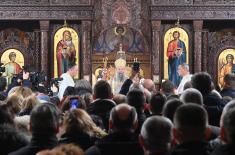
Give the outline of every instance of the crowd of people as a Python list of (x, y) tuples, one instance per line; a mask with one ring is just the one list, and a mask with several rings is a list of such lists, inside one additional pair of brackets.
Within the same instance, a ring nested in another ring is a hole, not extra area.
[(113, 94), (111, 86), (106, 80), (100, 80), (92, 87), (88, 81), (81, 79), (75, 82), (72, 77), (76, 75), (78, 70), (77, 65), (71, 65), (66, 73), (62, 74), (63, 79), (59, 85), (59, 89), (53, 89), (53, 96), (49, 97), (45, 92), (38, 90), (32, 90), (31, 85), (27, 73), (24, 73), (23, 80), (20, 85), (6, 89), (6, 82), (0, 77), (0, 89), (1, 93), (0, 100), (0, 154), (3, 155), (74, 155), (107, 155), (234, 155), (235, 147), (235, 73), (226, 74), (224, 78), (224, 86), (220, 92), (213, 87), (213, 81), (210, 75), (205, 72), (201, 72), (190, 75), (188, 64), (180, 64), (178, 70), (178, 74), (183, 77), (177, 89), (170, 80), (166, 80), (161, 83), (159, 91), (155, 86), (154, 82), (150, 79), (139, 80), (138, 72), (134, 72), (123, 84), (118, 94)]

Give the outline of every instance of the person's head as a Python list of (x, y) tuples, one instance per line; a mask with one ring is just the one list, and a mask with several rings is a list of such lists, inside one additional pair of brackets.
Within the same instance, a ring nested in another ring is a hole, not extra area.
[(11, 95), (7, 97), (6, 102), (6, 103), (8, 106), (13, 115), (16, 115), (21, 111), (23, 102), (24, 99), (22, 95), (15, 94), (11, 94)]
[(174, 84), (169, 80), (166, 80), (162, 82), (160, 91), (164, 94), (167, 94), (165, 95), (170, 94), (174, 94), (175, 88)]
[(223, 141), (228, 144), (235, 144), (235, 113), (235, 101), (233, 100), (232, 100), (225, 106), (223, 112), (221, 116), (220, 125), (221, 127), (220, 132), (220, 136)]
[(227, 64), (228, 63), (233, 64), (234, 58), (235, 57), (231, 54), (228, 54), (226, 57)]
[(235, 74), (233, 73), (229, 73), (225, 75), (224, 80), (225, 86), (223, 87), (228, 88), (234, 88), (235, 86)]
[(136, 108), (137, 112), (141, 112), (143, 110), (145, 101), (145, 97), (143, 91), (142, 91), (139, 89), (134, 89), (130, 91), (129, 91), (127, 95), (127, 103), (132, 106)]
[(60, 145), (54, 148), (52, 151), (56, 151), (64, 153), (62, 154), (64, 155), (84, 155), (84, 151), (78, 146), (77, 146), (74, 144), (63, 144), (61, 145)]
[(185, 103), (182, 102), (178, 99), (174, 98), (174, 99), (167, 100), (163, 108), (162, 113), (163, 116), (169, 118), (173, 123), (173, 119), (176, 109)]
[(138, 83), (132, 83), (129, 88), (129, 91), (136, 89), (140, 90), (140, 91), (144, 92), (145, 90), (142, 84)]
[(235, 144), (235, 109), (234, 107), (229, 109), (228, 108), (227, 113), (224, 114), (223, 119), (223, 123), (221, 127), (221, 139), (227, 143), (228, 144)]
[(76, 95), (70, 95), (66, 97), (63, 103), (61, 108), (63, 112), (68, 111), (72, 109), (79, 109), (77, 108), (81, 109), (85, 109), (86, 107), (85, 101), (80, 96)]
[(69, 68), (67, 72), (68, 73), (69, 73), (71, 77), (74, 77), (79, 74), (78, 73), (79, 69), (78, 66), (75, 62), (75, 60), (71, 60), (71, 62), (69, 64)]
[(35, 106), (31, 112), (30, 117), (30, 131), (34, 134), (55, 134), (58, 132), (59, 124), (59, 112), (56, 106), (51, 103), (48, 102), (48, 103), (39, 104)]
[(63, 96), (64, 97), (71, 95), (75, 95), (75, 88), (71, 86), (68, 86), (65, 90)]
[(148, 90), (149, 92), (153, 92), (157, 89), (155, 89), (155, 85), (153, 81), (154, 80), (149, 79), (145, 79), (143, 84), (144, 88)]
[(29, 88), (21, 86), (16, 86), (18, 87), (14, 87), (9, 91), (8, 96), (12, 95), (10, 94), (22, 95), (23, 97), (24, 98), (25, 98), (33, 94), (32, 90)]
[(0, 77), (0, 92), (4, 91), (5, 90), (7, 85), (7, 81), (6, 78), (2, 77)]
[(39, 152), (35, 155), (65, 155), (62, 151), (54, 150), (43, 150)]
[(70, 31), (64, 31), (63, 34), (63, 40), (66, 41), (71, 41), (72, 39), (72, 37)]
[(173, 38), (176, 39), (174, 40), (179, 39), (180, 35), (179, 31), (174, 31), (173, 34)]
[(77, 94), (78, 95), (82, 95), (88, 92), (91, 93), (92, 93), (92, 87), (89, 81), (88, 81), (84, 79), (81, 79), (75, 82), (75, 87), (74, 85), (75, 89), (75, 90)]
[(178, 73), (181, 77), (185, 77), (184, 76), (189, 74), (189, 65), (185, 63), (181, 64), (178, 66)]
[(36, 155), (84, 155), (84, 151), (78, 146), (77, 146), (74, 144), (63, 144), (58, 146), (57, 146), (51, 150), (44, 150), (37, 153)]
[(30, 110), (28, 109), (32, 110), (33, 108), (34, 107), (38, 104), (40, 103), (36, 96), (35, 95), (31, 95), (27, 97), (23, 100), (22, 107), (22, 109), (25, 109)]
[(203, 99), (202, 95), (197, 89), (193, 88), (189, 88), (185, 90), (181, 93), (180, 98), (180, 100), (185, 103), (194, 103), (199, 105), (203, 105)]
[(113, 97), (112, 90), (110, 85), (107, 81), (103, 80), (99, 80), (95, 85), (93, 91), (94, 91), (93, 94), (93, 98), (96, 99), (111, 99)]
[(189, 88), (193, 88), (192, 87), (191, 81), (187, 81), (184, 85), (183, 90), (185, 90)]
[(151, 116), (153, 117), (149, 117), (143, 124), (140, 135), (139, 139), (140, 143), (146, 153), (147, 152), (151, 153), (158, 152), (167, 152), (170, 150), (170, 146), (172, 139), (172, 130), (173, 126), (172, 122), (168, 119), (164, 117), (160, 116)]
[(181, 143), (193, 141), (201, 141), (205, 139), (205, 134), (208, 123), (208, 118), (206, 110), (201, 106), (194, 104), (187, 104), (180, 106), (176, 111), (174, 117), (174, 136), (178, 143)]
[(116, 76), (118, 81), (123, 81), (125, 77), (125, 69), (126, 71), (125, 67), (119, 67), (117, 68), (116, 69)]
[(191, 79), (191, 81), (192, 87), (200, 91), (202, 95), (208, 94), (210, 93), (212, 89), (211, 86), (212, 80), (210, 75), (206, 72), (201, 72), (194, 74)]
[(111, 110), (110, 115), (109, 125), (110, 131), (114, 131), (112, 132), (119, 131), (134, 131), (137, 127), (137, 115), (136, 111), (134, 107), (128, 105), (128, 104), (123, 103), (118, 105)]
[(155, 93), (157, 94), (153, 94), (151, 97), (150, 102), (150, 110), (153, 114), (157, 115), (161, 115), (162, 114), (162, 110), (164, 105), (166, 101), (166, 96), (164, 94), (160, 93)]
[(1, 125), (6, 124), (10, 124), (14, 125), (14, 120), (13, 120), (14, 118), (11, 112), (10, 111), (9, 107), (2, 101), (0, 101), (0, 123)]
[(63, 122), (63, 126), (62, 126), (66, 134), (67, 133), (87, 133), (89, 136), (94, 137), (102, 137), (103, 131), (97, 127), (91, 118), (89, 114), (85, 111), (81, 109), (72, 109), (70, 110), (65, 112), (65, 114)]
[(123, 103), (127, 102), (126, 101), (126, 96), (122, 94), (118, 94), (114, 95), (113, 99), (116, 104), (117, 105)]
[(228, 102), (223, 109), (220, 120), (220, 127), (224, 126), (223, 125), (223, 122), (224, 116), (228, 111), (230, 109), (235, 108), (235, 100), (231, 100), (233, 101)]
[(116, 60), (115, 63), (116, 73), (116, 77), (118, 81), (123, 81), (125, 76), (126, 68), (126, 60), (122, 58), (120, 58)]
[(16, 53), (14, 52), (10, 52), (9, 55), (9, 59), (11, 62), (15, 62), (16, 58)]

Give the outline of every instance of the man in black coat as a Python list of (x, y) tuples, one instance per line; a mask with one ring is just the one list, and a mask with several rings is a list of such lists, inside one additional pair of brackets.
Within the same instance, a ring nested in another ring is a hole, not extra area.
[(120, 104), (118, 105), (112, 109), (110, 116), (109, 128), (109, 134), (105, 137), (96, 143), (96, 145), (91, 147), (87, 150), (85, 154), (88, 155), (143, 155), (143, 151), (139, 143), (138, 142), (138, 136), (139, 135), (135, 134), (135, 130), (137, 127), (137, 114), (135, 108), (132, 107), (126, 104)]
[(114, 101), (112, 100), (113, 96), (112, 90), (111, 87), (108, 82), (104, 80), (101, 80), (97, 82), (94, 87), (94, 91), (93, 95), (94, 101), (90, 104), (89, 105), (86, 110), (91, 116), (93, 120), (98, 126), (102, 128), (102, 127), (97, 124), (97, 120), (101, 119), (103, 125), (106, 130), (108, 130), (108, 123), (111, 109), (116, 105)]
[(187, 104), (181, 106), (177, 109), (175, 114), (174, 117), (174, 123), (173, 134), (175, 139), (178, 144), (172, 151), (172, 155), (209, 155), (210, 153), (209, 145), (206, 141), (205, 138), (205, 134), (207, 130), (208, 120), (208, 118), (206, 110), (202, 107), (198, 105), (194, 104)]
[(211, 77), (208, 73), (204, 72), (200, 72), (195, 74), (194, 74), (191, 79), (192, 87), (200, 91), (203, 97), (203, 103), (208, 113), (209, 123), (210, 125), (219, 126), (220, 117), (224, 106), (225, 106), (225, 102), (223, 100), (213, 93), (212, 94), (212, 89), (211, 84), (212, 86), (212, 81)]
[(213, 155), (234, 155), (235, 153), (235, 101), (233, 100), (234, 101), (230, 101), (226, 106), (224, 111), (223, 112), (221, 119), (220, 139), (226, 144), (219, 144), (221, 145), (217, 147), (212, 154)]

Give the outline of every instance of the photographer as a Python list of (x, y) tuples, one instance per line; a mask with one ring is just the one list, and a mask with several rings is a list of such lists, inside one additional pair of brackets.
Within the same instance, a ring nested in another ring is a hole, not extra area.
[(32, 85), (29, 79), (29, 74), (30, 76), (29, 72), (28, 72), (24, 70), (22, 72), (22, 78), (19, 77), (19, 73), (17, 76), (13, 77), (12, 82), (12, 83), (8, 85), (8, 87), (6, 91), (6, 94), (8, 94), (11, 89), (17, 86), (21, 86), (31, 88), (32, 86)]

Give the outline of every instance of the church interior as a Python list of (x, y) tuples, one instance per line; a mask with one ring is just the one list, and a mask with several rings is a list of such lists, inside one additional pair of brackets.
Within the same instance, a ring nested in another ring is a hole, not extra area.
[(6, 60), (7, 50), (13, 49), (18, 51), (16, 59), (21, 66), (30, 66), (31, 70), (44, 72), (48, 79), (58, 77), (60, 73), (58, 65), (59, 61), (56, 55), (58, 42), (62, 39), (62, 32), (67, 29), (73, 33), (71, 37), (75, 48), (75, 55), (79, 69), (79, 74), (77, 78), (85, 78), (94, 83), (97, 78), (99, 70), (105, 67), (110, 68), (108, 76), (112, 76), (113, 72), (112, 70), (115, 66), (116, 54), (121, 43), (126, 54), (126, 66), (128, 71), (134, 60), (139, 61), (143, 78), (152, 78), (156, 84), (160, 84), (163, 79), (169, 79), (169, 72), (167, 50), (168, 43), (173, 39), (173, 31), (179, 30), (181, 34), (180, 39), (182, 39), (186, 47), (186, 61), (189, 65), (191, 73), (206, 71), (211, 74), (214, 82), (218, 83), (219, 79), (220, 69), (226, 62), (226, 55), (231, 53), (234, 57), (234, 36), (235, 32), (233, 27), (234, 23), (233, 1), (222, 1), (210, 0), (206, 1), (198, 0), (178, 0), (174, 1), (152, 0), (73, 0), (69, 1), (59, 0), (42, 0), (32, 1), (28, 0), (20, 1), (5, 0), (0, 4), (2, 9), (0, 16), (1, 22), (1, 27), (0, 38), (1, 44), (0, 49), (1, 62), (5, 64), (8, 60)]
[(0, 0), (0, 155), (101, 155), (229, 155), (233, 155), (235, 151), (235, 24), (235, 0)]

